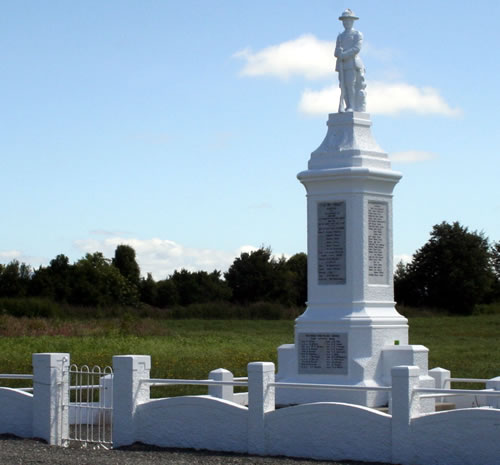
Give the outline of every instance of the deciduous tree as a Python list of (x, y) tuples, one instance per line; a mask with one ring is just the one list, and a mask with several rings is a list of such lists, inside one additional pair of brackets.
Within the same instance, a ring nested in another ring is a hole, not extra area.
[(140, 284), (140, 268), (136, 260), (136, 252), (131, 246), (122, 244), (117, 246), (115, 250), (115, 254), (112, 263), (128, 281), (138, 288)]
[(484, 301), (490, 292), (493, 281), (488, 240), (482, 233), (472, 232), (457, 222), (450, 224), (444, 222), (433, 227), (429, 241), (416, 252), (411, 263), (406, 266), (398, 266), (395, 277), (396, 297), (400, 303), (417, 306), (426, 306), (446, 309), (452, 313), (469, 314), (473, 311), (475, 305)]

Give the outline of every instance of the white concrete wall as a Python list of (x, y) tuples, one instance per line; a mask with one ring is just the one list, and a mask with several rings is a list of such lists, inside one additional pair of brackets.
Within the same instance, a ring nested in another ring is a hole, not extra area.
[(500, 410), (486, 409), (480, 409), (469, 409), (441, 412), (428, 415), (413, 419), (411, 426), (411, 436), (414, 453), (413, 461), (408, 463), (425, 465), (434, 464), (459, 465), (500, 465)]
[[(230, 400), (211, 396), (190, 396), (150, 400), (148, 384), (140, 381), (149, 378), (150, 360), (149, 356), (121, 356), (115, 358), (114, 397), (114, 446), (139, 442), (166, 447), (181, 447), (266, 455), (280, 455), (330, 460), (376, 461), (405, 465), (500, 465), (500, 410), (494, 397), (489, 398), (490, 407), (458, 410), (436, 413), (426, 413), (426, 404), (414, 390), (419, 387), (421, 369), (416, 366), (398, 366), (391, 369), (392, 399), (392, 416), (363, 406), (331, 402), (307, 404), (275, 410), (274, 364), (266, 362), (251, 363), (248, 367), (249, 383), (248, 408)], [(65, 396), (67, 387), (63, 367), (69, 363), (69, 354), (34, 354), (34, 395), (8, 388), (0, 388), (0, 433), (9, 433), (24, 437), (40, 437), (52, 444), (60, 444), (68, 422), (67, 409), (62, 409), (61, 396)], [(431, 371), (438, 384), (449, 377), (449, 372), (443, 369)], [(496, 378), (487, 383), (490, 389), (500, 390), (500, 379)], [(223, 370), (217, 370), (211, 377), (227, 378), (233, 375)], [(232, 398), (231, 390), (212, 390), (214, 394)]]
[[(248, 365), (249, 385), (249, 404), (247, 408), (229, 400), (208, 396), (195, 396), (150, 400), (143, 395), (135, 406), (128, 405), (134, 413), (121, 426), (134, 434), (128, 438), (130, 442), (138, 441), (153, 445), (239, 452), (260, 455), (280, 455), (328, 460), (355, 460), (371, 462), (375, 461), (406, 465), (464, 465), (475, 464), (500, 465), (500, 409), (473, 409), (427, 414), (427, 401), (422, 401), (414, 390), (420, 386), (421, 368), (417, 366), (398, 366), (391, 369), (392, 397), (392, 416), (360, 405), (327, 402), (307, 404), (275, 410), (274, 363), (256, 362)], [(130, 359), (129, 370), (133, 378), (142, 375), (130, 369), (136, 364)], [(221, 379), (232, 375), (218, 369)], [(129, 386), (139, 386), (134, 380)], [(232, 393), (228, 391), (225, 395), (230, 398)]]
[(0, 434), (13, 434), (20, 437), (27, 438), (33, 437), (33, 395), (28, 393), (8, 388), (0, 388)]
[(174, 447), (203, 449), (219, 451), (247, 452), (247, 425), (248, 409), (228, 401), (207, 396), (186, 396), (153, 400), (138, 406), (135, 419), (136, 441), (163, 447)]
[(353, 460), (377, 462), (389, 462), (391, 458), (391, 416), (365, 407), (348, 404), (316, 403), (284, 408), (273, 412), (266, 417), (267, 452), (271, 455), (281, 455), (328, 460)]

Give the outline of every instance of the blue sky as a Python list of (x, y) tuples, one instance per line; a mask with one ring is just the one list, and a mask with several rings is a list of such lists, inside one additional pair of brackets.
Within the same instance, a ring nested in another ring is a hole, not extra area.
[(483, 231), (492, 240), (500, 240), (499, 154), (498, 143), (500, 4), (497, 0), (469, 2), (335, 0), (173, 1), (133, 0), (40, 1), (4, 0), (0, 22), (0, 182), (1, 195), (0, 264), (15, 259), (37, 266), (64, 252), (73, 262), (88, 252), (101, 251), (110, 258), (117, 244), (126, 243), (135, 247), (143, 275), (151, 271), (158, 280), (178, 268), (224, 270), (241, 251), (269, 244), (275, 253), (289, 255), (306, 250), (306, 203), (304, 187), (295, 179), (325, 135), (327, 114), (336, 111), (337, 78), (334, 72), (333, 42), (343, 26), (337, 18), (344, 8), (351, 7), (360, 18), (355, 25), (366, 37), (362, 54), (367, 70), (367, 101), (376, 141), (393, 158), (393, 168), (404, 173), (394, 195), (394, 252), (397, 257), (409, 257), (426, 242), (433, 224), (457, 220), (471, 229)]

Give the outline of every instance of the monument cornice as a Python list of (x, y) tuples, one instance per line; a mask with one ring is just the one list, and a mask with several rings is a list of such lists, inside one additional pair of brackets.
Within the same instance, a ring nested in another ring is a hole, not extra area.
[(385, 169), (365, 167), (342, 167), (340, 168), (310, 169), (301, 172), (297, 174), (297, 178), (302, 182), (309, 182), (329, 180), (333, 178), (339, 179), (346, 178), (350, 179), (355, 178), (363, 179), (370, 178), (375, 179), (379, 181), (384, 180), (396, 183), (402, 178), (402, 173), (389, 169)]

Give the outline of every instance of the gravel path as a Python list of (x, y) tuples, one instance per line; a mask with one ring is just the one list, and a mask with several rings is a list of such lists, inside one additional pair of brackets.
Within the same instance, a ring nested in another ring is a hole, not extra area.
[[(278, 457), (262, 457), (204, 451), (199, 451), (180, 449), (165, 449), (137, 444), (129, 447), (116, 450), (97, 450), (73, 448), (63, 448), (50, 446), (40, 441), (16, 438), (8, 435), (0, 435), (0, 464), (5, 465), (158, 465), (172, 464), (185, 465), (247, 465), (254, 464), (305, 465), (367, 465), (366, 463), (356, 462), (345, 462), (319, 461)], [(372, 463), (371, 465), (385, 465)]]

